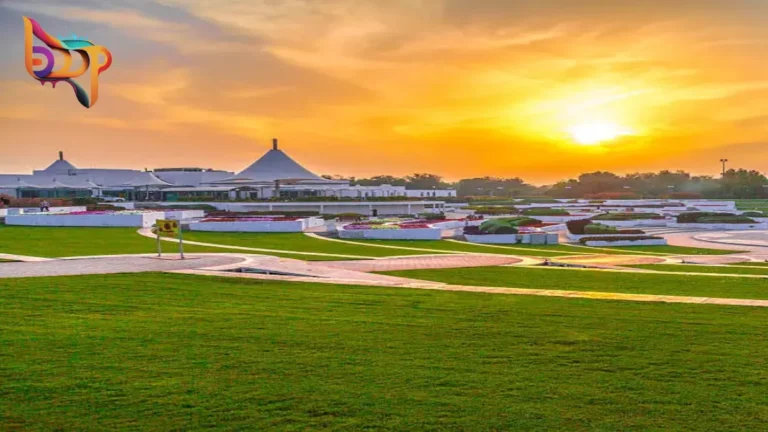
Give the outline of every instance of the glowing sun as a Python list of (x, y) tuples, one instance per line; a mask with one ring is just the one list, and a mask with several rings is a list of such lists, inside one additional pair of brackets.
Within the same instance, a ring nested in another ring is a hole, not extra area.
[(576, 125), (569, 127), (567, 131), (576, 142), (582, 145), (595, 145), (607, 141), (613, 140), (622, 136), (630, 135), (633, 132), (627, 128), (615, 123), (586, 123)]

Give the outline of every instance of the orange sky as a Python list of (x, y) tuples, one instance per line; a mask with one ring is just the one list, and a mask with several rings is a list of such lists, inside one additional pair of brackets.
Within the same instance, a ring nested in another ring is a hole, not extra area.
[[(594, 0), (543, 0), (514, 2), (503, 0), (333, 0), (237, 1), (219, 0), (47, 1), (0, 1), (0, 32), (3, 42), (0, 75), (0, 173), (23, 173), (46, 166), (60, 149), (79, 167), (124, 167), (201, 166), (239, 171), (266, 150), (273, 135), (280, 138), (283, 148), (316, 173), (355, 176), (433, 172), (452, 179), (474, 176), (518, 176), (535, 183), (550, 182), (589, 170), (638, 171), (678, 168), (709, 175), (720, 171), (719, 158), (728, 157), (732, 166), (768, 171), (768, 0), (696, 0), (621, 2)], [(24, 70), (22, 15), (32, 16), (52, 35), (76, 33), (112, 50), (114, 65), (101, 76), (99, 102), (90, 109), (81, 108), (68, 88), (43, 88)], [(594, 145), (579, 144), (584, 134), (606, 139)]]

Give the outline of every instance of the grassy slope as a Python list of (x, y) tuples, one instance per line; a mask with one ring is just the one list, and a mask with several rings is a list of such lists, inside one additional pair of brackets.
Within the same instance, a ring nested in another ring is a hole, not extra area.
[[(727, 266), (688, 265), (663, 264), (654, 264), (650, 265), (639, 265), (627, 266), (636, 268), (659, 271), (680, 272), (733, 274), (758, 275), (764, 275), (768, 276), (768, 268), (744, 268), (727, 265)], [(750, 263), (741, 263), (741, 265), (750, 266)]]
[(141, 274), (0, 281), (0, 416), (5, 427), (50, 430), (159, 430), (209, 428), (213, 430), (295, 430), (384, 428), (398, 430), (761, 430), (768, 420), (767, 392), (768, 310), (756, 308), (658, 304), (266, 282), (175, 275)]
[[(156, 252), (156, 241), (152, 239), (138, 235), (135, 228), (112, 228), (24, 227), (0, 225), (0, 252), (5, 253), (41, 257), (60, 257), (98, 255), (151, 253)], [(232, 250), (185, 245), (185, 252), (234, 252)], [(177, 245), (163, 241), (162, 248), (164, 253), (174, 253), (178, 251)]]
[(300, 233), (240, 233), (184, 232), (184, 238), (195, 241), (220, 244), (268, 249), (326, 253), (361, 256), (376, 257), (408, 255), (422, 255), (429, 252), (412, 251), (400, 249), (380, 248), (356, 245), (324, 240), (316, 239)]
[(475, 268), (395, 271), (385, 274), (464, 285), (584, 291), (669, 295), (719, 297), (730, 298), (768, 299), (768, 284), (760, 279), (699, 276), (634, 273), (605, 272), (594, 270), (583, 270), (500, 267), (481, 267)]

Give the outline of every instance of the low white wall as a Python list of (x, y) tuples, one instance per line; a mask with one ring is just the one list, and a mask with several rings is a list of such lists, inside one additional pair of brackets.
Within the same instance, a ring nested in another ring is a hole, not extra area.
[(656, 239), (652, 240), (646, 239), (645, 240), (629, 241), (630, 240), (608, 242), (610, 241), (588, 241), (585, 243), (587, 246), (600, 247), (609, 247), (632, 246), (652, 246), (667, 245), (667, 239)]
[(150, 227), (159, 219), (164, 218), (164, 213), (158, 212), (135, 214), (104, 214), (82, 215), (57, 215), (35, 214), (8, 215), (6, 218), (6, 225), (33, 226), (62, 227)]
[(666, 227), (668, 224), (673, 222), (673, 219), (643, 219), (639, 220), (614, 221), (608, 220), (595, 220), (595, 222), (598, 222), (603, 225), (617, 227)]
[[(66, 207), (50, 207), (48, 213), (60, 213), (83, 212), (88, 209), (84, 206), (70, 206)], [(40, 207), (24, 207), (23, 209), (25, 214), (40, 213)]]
[(559, 243), (558, 235), (551, 233), (541, 234), (496, 234), (474, 235), (465, 235), (466, 240), (471, 243), (488, 244), (515, 244), (519, 243), (524, 244), (533, 244), (550, 245)]
[(338, 229), (339, 237), (346, 239), (390, 240), (440, 240), (442, 237), (442, 230), (431, 228), (416, 228), (412, 229), (381, 229), (359, 230), (350, 230)]
[(763, 230), (768, 229), (768, 223), (742, 224), (736, 224), (714, 223), (710, 224), (706, 223), (672, 223), (667, 226), (678, 228), (685, 228), (707, 230)]
[(166, 210), (164, 211), (166, 219), (177, 220), (183, 220), (195, 218), (200, 218), (205, 217), (205, 210), (186, 210), (174, 209), (172, 210)]
[(321, 218), (306, 218), (293, 221), (243, 221), (221, 222), (194, 222), (189, 225), (191, 231), (224, 232), (270, 232), (274, 233), (283, 232), (301, 232), (310, 227), (325, 224)]
[(581, 238), (590, 237), (614, 237), (618, 236), (627, 237), (641, 237), (648, 236), (648, 234), (625, 234), (621, 233), (595, 234), (586, 234), (578, 235), (567, 232), (567, 236), (569, 240), (576, 241), (580, 240)]

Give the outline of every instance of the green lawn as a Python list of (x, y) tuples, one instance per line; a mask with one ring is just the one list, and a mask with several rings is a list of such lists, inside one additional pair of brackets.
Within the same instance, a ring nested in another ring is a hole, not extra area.
[[(137, 235), (137, 228), (91, 228), (69, 227), (27, 227), (0, 225), (0, 252), (12, 254), (51, 258), (60, 257), (124, 254), (152, 253), (157, 251), (156, 240)], [(185, 245), (185, 252), (234, 252), (232, 250)], [(162, 250), (167, 253), (174, 253), (178, 251), (177, 245), (167, 242), (162, 242)]]
[(554, 245), (550, 246), (544, 245), (498, 245), (503, 247), (495, 247), (465, 242), (454, 242), (443, 240), (355, 240), (352, 242), (360, 244), (380, 245), (428, 249), (433, 251), (483, 253), (509, 255), (532, 256), (551, 257), (568, 255), (580, 252), (579, 249), (569, 247), (561, 245)]
[(398, 289), (265, 282), (165, 274), (142, 274), (2, 280), (0, 286), (0, 419), (4, 430), (360, 430), (762, 430), (768, 419), (768, 344), (766, 338), (768, 311), (760, 308), (623, 302)]
[(635, 273), (606, 272), (594, 270), (547, 268), (483, 267), (472, 268), (415, 270), (388, 272), (386, 274), (410, 278), (464, 285), (581, 291), (692, 296), (757, 299), (768, 299), (768, 281), (752, 278), (743, 278)]
[[(631, 267), (658, 271), (681, 272), (708, 273), (758, 275), (764, 275), (768, 276), (768, 268), (749, 268), (737, 267), (729, 265), (719, 266), (695, 265), (659, 264), (652, 264), (650, 265), (639, 265), (627, 266)], [(748, 263), (741, 263), (741, 265), (750, 266)]]
[[(184, 232), (184, 238), (192, 241), (267, 249), (306, 252), (312, 252), (370, 257), (379, 257), (409, 255), (423, 255), (430, 252), (408, 251), (410, 250), (371, 247), (313, 238), (301, 233), (229, 233), (207, 232)], [(302, 259), (342, 259), (340, 258), (328, 258), (306, 256)]]
[[(721, 249), (697, 248), (669, 245), (663, 246), (638, 246), (616, 247), (609, 247), (616, 252), (613, 253), (621, 254), (629, 252), (648, 252), (672, 255), (720, 255), (744, 253), (744, 251), (729, 250)], [(595, 252), (598, 253), (601, 249), (596, 249)], [(609, 252), (602, 250), (606, 253), (610, 253)]]
[(0, 263), (7, 262), (15, 262), (15, 260), (4, 259), (0, 258)]

